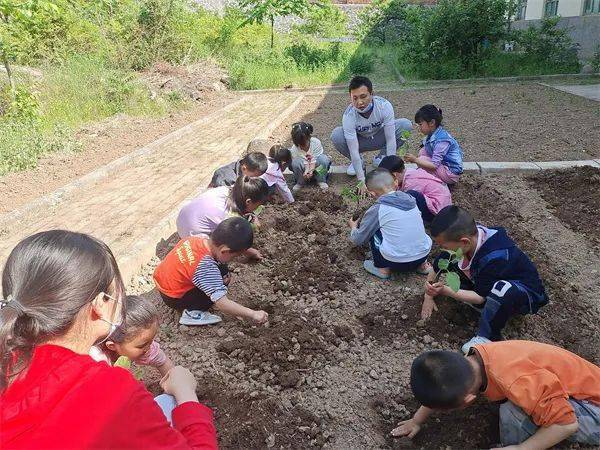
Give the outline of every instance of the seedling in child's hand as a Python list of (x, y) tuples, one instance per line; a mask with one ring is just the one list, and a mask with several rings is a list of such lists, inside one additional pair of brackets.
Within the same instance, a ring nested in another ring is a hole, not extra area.
[(324, 176), (328, 171), (328, 169), (324, 166), (319, 166), (313, 170), (319, 176)]
[(411, 136), (411, 132), (407, 130), (403, 130), (401, 134), (401, 139), (403, 140), (403, 144), (397, 149), (397, 156), (401, 157), (401, 158), (405, 156), (408, 150), (408, 140)]
[(463, 254), (462, 249), (459, 249), (453, 252), (453, 251), (446, 250), (446, 252), (450, 253), (450, 257), (447, 259), (442, 258), (438, 260), (438, 266), (439, 270), (436, 274), (435, 282), (439, 282), (438, 281), (443, 272), (445, 276), (446, 285), (456, 293), (460, 288), (460, 278), (459, 274), (451, 270), (450, 271), (450, 266), (455, 263), (457, 263), (463, 258)]

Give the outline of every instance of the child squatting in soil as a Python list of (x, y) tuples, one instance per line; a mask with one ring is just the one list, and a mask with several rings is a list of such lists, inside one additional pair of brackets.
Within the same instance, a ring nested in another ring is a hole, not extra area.
[(418, 168), (416, 169), (406, 168), (403, 160), (394, 154), (383, 158), (378, 168), (389, 170), (398, 182), (398, 188), (414, 197), (424, 222), (429, 224), (438, 212), (443, 208), (452, 204), (452, 200), (450, 191), (447, 185), (436, 176), (423, 169)]
[(115, 363), (119, 357), (123, 356), (139, 365), (146, 365), (156, 368), (162, 376), (166, 375), (174, 365), (154, 339), (158, 331), (159, 325), (159, 315), (155, 306), (141, 296), (126, 296), (125, 301), (125, 315), (122, 326), (120, 324), (105, 342), (90, 349), (90, 356), (97, 361), (104, 361), (111, 365)]
[(267, 171), (260, 177), (265, 180), (269, 188), (269, 194), (272, 195), (278, 191), (286, 203), (293, 203), (294, 199), (293, 195), (287, 184), (283, 174), (286, 168), (291, 166), (292, 160), (292, 156), (290, 150), (280, 145), (273, 145), (269, 151), (268, 166)]
[(461, 347), (465, 355), (473, 345), (502, 340), (501, 331), (512, 316), (519, 314), (533, 314), (549, 302), (541, 279), (535, 266), (529, 258), (507, 234), (505, 228), (489, 228), (476, 224), (472, 216), (465, 210), (457, 206), (448, 206), (441, 210), (432, 222), (430, 231), (437, 244), (443, 249), (451, 251), (461, 250), (464, 256), (459, 261), (451, 263), (448, 269), (458, 274), (461, 278), (461, 288), (455, 292), (436, 278), (440, 270), (440, 258), (449, 259), (450, 253), (442, 252), (434, 262), (434, 270), (428, 275), (422, 309), (422, 318), (429, 318), (436, 306), (433, 298), (440, 295), (455, 299), (471, 305), (481, 313), (477, 335)]
[(223, 186), (230, 186), (234, 184), (238, 178), (242, 175), (249, 177), (258, 177), (262, 175), (266, 172), (268, 163), (267, 158), (263, 153), (257, 152), (249, 152), (242, 159), (218, 168), (214, 173), (208, 188), (213, 188)]
[(227, 314), (251, 319), (258, 323), (265, 323), (268, 319), (268, 314), (261, 310), (253, 310), (238, 304), (227, 297), (227, 286), (230, 280), (230, 275), (225, 264), (243, 253), (253, 245), (253, 229), (249, 222), (240, 217), (232, 217), (221, 222), (208, 238), (191, 236), (179, 241), (156, 268), (153, 276), (157, 288), (166, 305), (182, 312), (179, 323), (185, 325), (207, 325), (217, 323), (222, 320), (220, 316), (207, 312), (212, 308)]
[[(176, 223), (178, 234), (181, 239), (192, 236), (208, 237), (222, 221), (229, 217), (240, 216), (253, 223), (255, 227), (260, 225), (254, 212), (268, 200), (268, 188), (266, 182), (258, 177), (252, 178), (242, 175), (237, 179), (235, 184), (231, 187), (224, 186), (208, 190), (182, 208), (178, 215)], [(247, 257), (260, 260), (262, 256), (258, 250), (251, 248), (244, 253)]]
[(401, 191), (397, 191), (397, 182), (387, 169), (376, 169), (368, 174), (366, 178), (366, 185), (369, 193), (378, 200), (365, 213), (360, 222), (350, 219), (349, 224), (351, 229), (350, 238), (355, 245), (361, 245), (369, 240), (373, 259), (364, 261), (363, 266), (366, 271), (382, 279), (389, 279), (392, 271), (405, 272), (416, 271), (422, 274), (428, 274), (431, 267), (427, 260), (432, 244), (431, 238), (426, 234), (423, 222), (414, 197)]
[(426, 136), (423, 140), (421, 148), (418, 157), (411, 154), (406, 154), (404, 159), (408, 162), (417, 164), (417, 166), (433, 174), (449, 185), (457, 183), (461, 174), (463, 173), (463, 151), (458, 143), (442, 126), (442, 110), (433, 105), (425, 105), (419, 109), (415, 115), (415, 121), (421, 133)]
[(414, 437), (420, 430), (422, 425), (434, 411), (449, 411), (465, 407), (473, 403), (480, 393), (491, 402), (501, 401), (499, 423), (501, 443), (504, 449), (541, 449), (548, 448), (564, 440), (595, 446), (600, 445), (600, 367), (566, 350), (548, 344), (517, 340), (474, 345), (466, 357), (454, 352), (437, 350), (423, 353), (412, 362), (410, 383), (414, 396), (422, 405), (411, 419), (402, 422), (391, 432), (393, 436), (403, 436)]
[(313, 131), (313, 126), (305, 122), (297, 122), (292, 125), (291, 134), (293, 145), (290, 150), (292, 157), (291, 169), (294, 174), (295, 180), (295, 184), (292, 189), (295, 192), (299, 190), (309, 182), (314, 179), (320, 188), (324, 190), (328, 189), (327, 179), (328, 173), (331, 163), (331, 159), (325, 153), (321, 141), (312, 135)]

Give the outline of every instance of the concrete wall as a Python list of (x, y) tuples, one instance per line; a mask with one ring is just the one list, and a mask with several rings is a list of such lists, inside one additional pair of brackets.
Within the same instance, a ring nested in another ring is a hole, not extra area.
[[(557, 25), (561, 28), (569, 28), (571, 37), (575, 43), (579, 43), (581, 47), (580, 49), (579, 56), (582, 59), (587, 59), (593, 56), (596, 46), (600, 44), (600, 15), (589, 15), (574, 17), (562, 17)], [(541, 20), (526, 20), (522, 21), (517, 21), (512, 24), (515, 29), (524, 29), (531, 25), (539, 26)]]
[[(341, 9), (348, 17), (348, 24), (349, 34), (352, 34), (352, 30), (355, 28), (359, 21), (358, 16), (359, 12), (368, 5), (366, 4), (335, 4), (335, 6)], [(295, 16), (287, 16), (285, 17), (276, 18), (275, 23), (275, 28), (279, 31), (289, 31), (292, 27), (292, 26), (304, 23), (304, 20)]]
[[(585, 0), (559, 0), (558, 7), (558, 14), (562, 17), (569, 17), (580, 16), (583, 12)], [(543, 18), (545, 0), (527, 0), (526, 16), (526, 20), (535, 20)]]

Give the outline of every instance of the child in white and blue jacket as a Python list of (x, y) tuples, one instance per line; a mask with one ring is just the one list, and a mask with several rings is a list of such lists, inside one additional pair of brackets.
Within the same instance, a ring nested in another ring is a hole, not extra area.
[(416, 271), (424, 275), (428, 274), (432, 266), (426, 261), (432, 247), (432, 241), (425, 231), (422, 218), (414, 197), (401, 191), (397, 191), (397, 181), (387, 169), (376, 169), (368, 174), (365, 181), (369, 193), (377, 199), (374, 205), (367, 210), (358, 226), (358, 221), (350, 220), (349, 224), (351, 228), (350, 238), (354, 244), (361, 245), (369, 241), (371, 248), (373, 259), (364, 261), (363, 267), (370, 273), (382, 279), (390, 279), (391, 271), (404, 272)]
[(418, 157), (410, 154), (405, 155), (406, 162), (415, 163), (419, 167), (438, 177), (440, 180), (449, 185), (457, 183), (461, 174), (463, 173), (463, 152), (457, 141), (451, 136), (449, 132), (442, 127), (442, 110), (433, 105), (425, 105), (419, 109), (415, 115), (415, 122), (420, 131), (425, 137)]

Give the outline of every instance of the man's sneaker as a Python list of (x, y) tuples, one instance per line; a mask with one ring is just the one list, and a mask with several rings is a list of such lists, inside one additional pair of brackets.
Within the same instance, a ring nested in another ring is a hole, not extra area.
[(292, 189), (293, 192), (297, 192), (303, 187), (299, 184), (295, 184)]
[[(356, 172), (352, 163), (350, 163), (346, 171), (347, 175), (351, 176), (355, 176), (356, 174)], [(361, 163), (364, 170), (365, 163), (364, 165), (364, 161), (361, 156)]]
[(319, 182), (318, 184), (319, 188), (323, 190), (327, 190), (329, 187), (329, 185), (327, 183), (323, 182)]
[(492, 341), (484, 337), (480, 336), (475, 336), (468, 341), (468, 342), (463, 345), (461, 349), (464, 354), (467, 355), (472, 347), (476, 345), (484, 344), (492, 342)]
[(375, 168), (379, 166), (384, 156), (380, 155), (377, 155), (373, 157), (372, 164)]
[(222, 318), (220, 316), (212, 314), (206, 311), (190, 310), (184, 310), (178, 324), (185, 325), (206, 325), (215, 324), (221, 322)]

